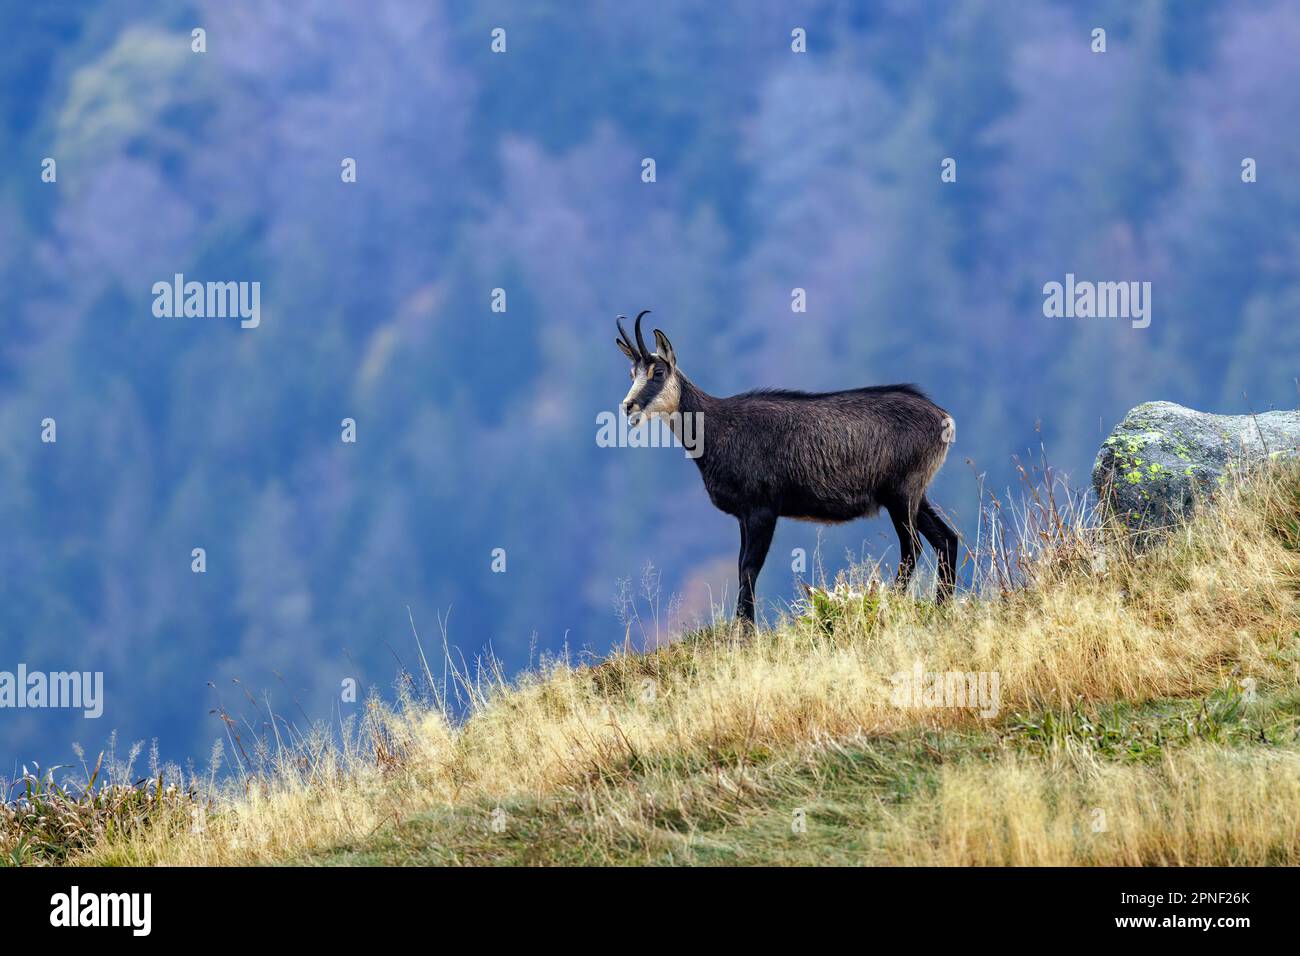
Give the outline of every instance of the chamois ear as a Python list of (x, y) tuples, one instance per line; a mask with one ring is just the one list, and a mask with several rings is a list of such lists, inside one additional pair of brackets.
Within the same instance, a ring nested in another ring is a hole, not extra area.
[(672, 367), (676, 366), (675, 355), (672, 345), (662, 331), (655, 329), (653, 333), (656, 342), (658, 355)]
[(632, 349), (621, 339), (615, 339), (616, 344), (626, 357), (635, 363), (636, 357), (633, 353)]

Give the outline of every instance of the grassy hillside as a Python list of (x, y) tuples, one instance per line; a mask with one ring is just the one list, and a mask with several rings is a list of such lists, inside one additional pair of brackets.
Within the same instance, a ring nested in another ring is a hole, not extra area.
[[(718, 626), (651, 653), (616, 655), (592, 667), (552, 661), (513, 684), (486, 678), (448, 688), (473, 697), (470, 716), (455, 724), (437, 707), (411, 700), (394, 709), (372, 701), (363, 720), (346, 725), (342, 746), (319, 737), (270, 744), (262, 760), (245, 753), (241, 771), (226, 788), (124, 783), (92, 810), (77, 791), (36, 790), (35, 803), (74, 822), (58, 832), (11, 807), (2, 839), (14, 859), (102, 864), (710, 864), (1300, 864), (1300, 471), (1289, 468), (1253, 480), (1155, 549), (1137, 555), (1099, 529), (1066, 522), (1039, 532), (1041, 548), (1015, 562), (1022, 580), (943, 607), (866, 586), (851, 597), (822, 596), (811, 611), (749, 637)], [(978, 706), (903, 706), (894, 675), (911, 672), (997, 675), (997, 714), (983, 717)]]

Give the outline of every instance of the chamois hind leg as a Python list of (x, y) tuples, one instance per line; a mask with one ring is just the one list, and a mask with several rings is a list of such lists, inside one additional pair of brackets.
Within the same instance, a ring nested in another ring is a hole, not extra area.
[(942, 603), (953, 595), (955, 584), (955, 571), (957, 562), (959, 541), (957, 534), (943, 519), (927, 498), (923, 496), (918, 507), (917, 525), (920, 531), (935, 550), (937, 558), (938, 576), (936, 603)]
[(909, 502), (900, 500), (885, 505), (899, 539), (900, 553), (897, 576), (895, 583), (900, 590), (905, 590), (909, 584), (921, 546), (916, 520), (917, 508)]
[(741, 538), (737, 564), (739, 588), (736, 615), (738, 619), (743, 619), (745, 603), (745, 579), (746, 555), (748, 544), (748, 536), (745, 518), (738, 518)]

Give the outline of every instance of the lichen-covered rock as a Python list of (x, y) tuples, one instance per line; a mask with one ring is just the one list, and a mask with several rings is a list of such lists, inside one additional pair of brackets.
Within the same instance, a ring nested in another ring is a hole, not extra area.
[(1197, 501), (1215, 493), (1240, 466), (1295, 454), (1300, 447), (1300, 412), (1273, 411), (1256, 415), (1228, 416), (1203, 413), (1169, 402), (1149, 402), (1131, 409), (1102, 445), (1093, 468), (1092, 483), (1103, 506), (1133, 530), (1146, 531), (1168, 526), (1191, 511)]

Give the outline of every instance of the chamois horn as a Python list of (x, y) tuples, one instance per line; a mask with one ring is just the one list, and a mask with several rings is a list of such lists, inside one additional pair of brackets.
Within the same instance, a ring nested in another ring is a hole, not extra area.
[(642, 311), (636, 318), (634, 326), (637, 346), (648, 363), (651, 356), (650, 352), (647, 348), (641, 332), (641, 322), (644, 315), (652, 311), (648, 309)]
[(628, 335), (622, 324), (622, 320), (627, 317), (624, 315), (619, 315), (616, 320), (616, 323), (622, 340), (625, 344), (630, 352), (637, 355), (637, 350), (633, 344), (632, 340)]

